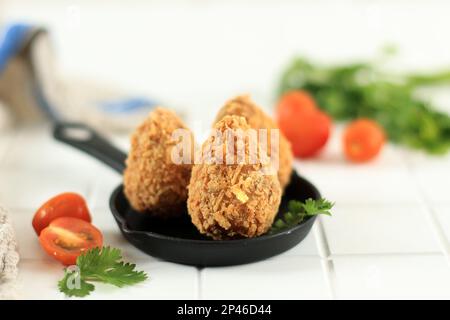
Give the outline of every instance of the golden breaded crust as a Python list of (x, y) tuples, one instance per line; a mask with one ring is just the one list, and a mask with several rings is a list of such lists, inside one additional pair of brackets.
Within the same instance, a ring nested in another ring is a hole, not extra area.
[[(216, 239), (224, 239), (248, 237), (253, 237), (263, 234), (269, 230), (278, 211), (282, 191), (276, 174), (267, 175), (261, 171), (265, 168), (260, 164), (251, 164), (247, 161), (242, 164), (197, 164), (193, 166), (191, 178), (189, 186), (188, 211), (194, 224), (200, 232)], [(215, 129), (223, 132), (227, 129), (239, 129), (246, 130), (250, 128), (244, 117), (232, 116), (226, 116), (215, 125)], [(229, 141), (225, 140), (221, 145), (217, 145), (212, 134), (201, 148), (205, 150), (209, 148), (223, 152), (228, 148)], [(248, 141), (246, 141), (246, 156), (248, 156)]]
[[(227, 115), (235, 115), (244, 117), (251, 128), (258, 129), (278, 129), (278, 128), (274, 120), (252, 101), (249, 96), (244, 95), (242, 96), (238, 96), (230, 100), (220, 109), (215, 121), (215, 124)], [(290, 180), (292, 172), (293, 155), (290, 143), (280, 131), (279, 152), (279, 163), (278, 178), (283, 189), (286, 187)], [(270, 155), (270, 147), (269, 149), (269, 157)]]
[(126, 163), (126, 169), (124, 173), (124, 192), (131, 205), (135, 210), (161, 216), (172, 216), (184, 211), (187, 195), (187, 186), (189, 182), (192, 165), (188, 164), (176, 164), (172, 162), (171, 153), (177, 142), (172, 139), (172, 131), (180, 128), (187, 129), (185, 125), (174, 112), (161, 108), (156, 108), (136, 130), (131, 137), (131, 148)]

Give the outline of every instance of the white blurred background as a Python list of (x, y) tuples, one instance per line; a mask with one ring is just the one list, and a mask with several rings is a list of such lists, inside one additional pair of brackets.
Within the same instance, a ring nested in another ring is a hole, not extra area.
[(61, 71), (68, 76), (93, 79), (185, 107), (198, 115), (209, 116), (205, 109), (216, 109), (230, 96), (245, 92), (251, 93), (257, 101), (268, 107), (273, 102), (275, 86), (282, 68), (296, 54), (305, 55), (316, 60), (330, 62), (374, 56), (384, 44), (397, 44), (401, 53), (392, 66), (399, 69), (424, 70), (450, 66), (450, 44), (448, 40), (450, 29), (450, 2), (443, 0), (420, 1), (416, 0), (353, 1), (349, 0), (331, 1), (322, 0), (232, 1), (181, 0), (163, 1), (131, 0), (127, 1), (57, 0), (0, 0), (0, 18), (2, 22), (19, 21), (31, 22), (48, 27), (52, 35)]

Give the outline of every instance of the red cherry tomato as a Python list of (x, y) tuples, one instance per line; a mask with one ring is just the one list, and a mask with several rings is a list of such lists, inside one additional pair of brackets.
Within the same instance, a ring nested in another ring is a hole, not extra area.
[(353, 122), (345, 129), (343, 137), (343, 146), (345, 155), (350, 161), (357, 162), (365, 162), (374, 158), (378, 155), (384, 144), (385, 140), (385, 134), (383, 128), (373, 121), (368, 119), (360, 119)]
[(80, 219), (69, 217), (62, 217), (54, 220), (44, 229), (40, 232), (39, 240), (42, 247), (48, 254), (65, 265), (74, 265), (78, 256), (85, 251), (95, 247), (101, 247), (103, 244), (103, 237), (100, 231), (90, 223)]
[(63, 193), (52, 198), (42, 205), (37, 211), (34, 216), (32, 223), (34, 229), (38, 235), (45, 228), (55, 219), (61, 217), (72, 217), (81, 219), (88, 222), (91, 222), (91, 217), (85, 201), (81, 196), (75, 193)]
[(313, 98), (310, 94), (305, 91), (301, 90), (295, 91), (290, 91), (284, 94), (278, 102), (277, 110), (278, 120), (288, 119), (292, 117), (296, 117), (300, 113), (308, 111), (315, 111), (317, 108), (316, 104)]
[(286, 137), (291, 143), (293, 152), (296, 157), (305, 158), (314, 156), (325, 146), (329, 138), (331, 127), (331, 119), (323, 112), (316, 108), (315, 103), (310, 95), (303, 91), (294, 91), (288, 93), (281, 98), (277, 111), (278, 117), (278, 122), (280, 129)]

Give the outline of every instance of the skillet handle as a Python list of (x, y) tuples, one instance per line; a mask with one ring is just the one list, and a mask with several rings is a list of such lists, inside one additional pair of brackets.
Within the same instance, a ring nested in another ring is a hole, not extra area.
[(113, 145), (91, 128), (81, 123), (77, 123), (59, 122), (54, 125), (53, 131), (53, 135), (56, 140), (63, 142), (92, 156), (106, 164), (119, 173), (122, 174), (125, 168), (125, 162), (127, 155)]

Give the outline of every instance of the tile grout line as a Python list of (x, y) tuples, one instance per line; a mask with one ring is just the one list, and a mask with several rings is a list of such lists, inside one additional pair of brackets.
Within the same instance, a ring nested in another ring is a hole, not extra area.
[[(86, 196), (85, 198), (90, 208), (94, 208), (97, 204), (96, 201), (98, 190), (98, 181), (89, 181), (86, 186)], [(108, 203), (106, 206), (109, 209)]]
[(6, 161), (8, 155), (8, 151), (12, 149), (14, 145), (14, 141), (18, 139), (19, 136), (22, 131), (18, 130), (20, 131), (15, 131), (9, 141), (8, 141), (4, 151), (3, 152), (0, 156), (0, 167), (2, 163)]
[(335, 283), (336, 285), (335, 277), (335, 273), (333, 260), (331, 258), (331, 252), (329, 248), (328, 242), (325, 231), (323, 227), (322, 221), (320, 215), (315, 224), (314, 229), (314, 233), (316, 241), (318, 246), (319, 254), (321, 262), (322, 270), (324, 273), (326, 282), (331, 299), (336, 300)]
[(197, 267), (197, 300), (201, 300), (203, 299), (202, 288), (202, 270), (205, 269), (201, 267)]
[(436, 217), (433, 207), (416, 175), (415, 171), (411, 164), (408, 160), (405, 153), (403, 156), (403, 160), (406, 164), (407, 168), (415, 183), (415, 186), (420, 196), (420, 202), (423, 208), (426, 213), (429, 224), (441, 250), (445, 257), (449, 266), (450, 266), (450, 246), (447, 238), (441, 226)]
[(341, 257), (393, 257), (414, 256), (442, 256), (442, 252), (441, 251), (438, 251), (434, 252), (400, 252), (368, 253), (346, 253), (332, 254), (330, 258)]
[(446, 256), (447, 262), (450, 267), (450, 247), (449, 243), (441, 226), (436, 217), (436, 215), (432, 206), (426, 199), (422, 199), (424, 200), (425, 211), (427, 212), (427, 217), (433, 231), (440, 247), (441, 247), (442, 253)]

